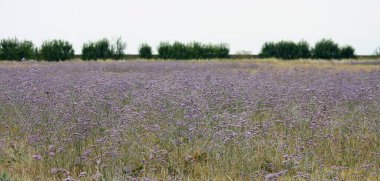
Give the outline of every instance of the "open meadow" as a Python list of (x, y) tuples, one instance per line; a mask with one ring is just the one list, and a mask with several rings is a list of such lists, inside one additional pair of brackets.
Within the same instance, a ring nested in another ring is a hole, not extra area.
[(181, 61), (102, 61), (32, 62), (0, 62), (0, 181), (17, 180), (23, 181), (36, 180), (185, 180), (282, 180), (380, 180), (380, 64), (343, 61), (319, 61), (307, 60), (283, 61), (269, 60)]

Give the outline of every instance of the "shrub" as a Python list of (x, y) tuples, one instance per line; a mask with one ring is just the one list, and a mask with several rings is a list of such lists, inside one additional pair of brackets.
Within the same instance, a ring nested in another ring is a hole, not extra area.
[(187, 49), (188, 47), (188, 52), (192, 58), (193, 57), (195, 59), (202, 59), (200, 58), (206, 57), (206, 51), (204, 47), (205, 46), (198, 42), (191, 42), (193, 43), (189, 43)]
[(171, 58), (169, 57), (170, 53), (169, 55), (169, 49), (170, 51), (171, 47), (170, 43), (166, 42), (161, 42), (157, 49), (159, 57), (163, 59), (167, 59)]
[(215, 45), (214, 48), (215, 51), (216, 49), (216, 54), (215, 58), (229, 58), (229, 52), (230, 52), (229, 48), (227, 44), (218, 44), (220, 45)]
[(0, 45), (0, 55), (2, 60), (19, 60), (24, 57), (19, 58), (17, 54), (19, 47), (19, 43), (17, 39), (2, 39)]
[(277, 43), (276, 48), (276, 57), (282, 59), (288, 59), (286, 60), (293, 59), (297, 59), (298, 53), (298, 48), (297, 44), (291, 41), (281, 41)]
[(42, 60), (42, 57), (40, 51), (36, 46), (33, 51), (33, 55), (34, 53), (33, 58), (36, 60)]
[(355, 49), (351, 46), (347, 45), (349, 46), (345, 46), (340, 49), (340, 54), (341, 58), (348, 59), (357, 57), (355, 55)]
[(140, 58), (148, 59), (152, 58), (152, 48), (147, 44), (142, 44), (139, 49), (139, 54)]
[(108, 39), (102, 39), (95, 42), (90, 42), (83, 45), (82, 52), (82, 59), (85, 60), (94, 60), (101, 59), (114, 58), (114, 50), (110, 43)]
[(82, 52), (81, 59), (84, 60), (96, 60), (97, 58), (97, 54), (96, 47), (95, 43), (91, 42), (87, 42), (89, 43), (85, 43), (82, 48)]
[(34, 45), (31, 41), (19, 41), (15, 38), (13, 39), (2, 39), (0, 42), (0, 60), (20, 60), (24, 58), (29, 59), (34, 58), (35, 54), (35, 50)]
[(299, 43), (295, 43), (292, 41), (281, 41), (276, 43), (272, 42), (267, 42), (263, 45), (260, 55), (259, 53), (259, 57), (264, 58), (271, 58), (271, 57), (289, 60), (290, 59), (309, 58), (310, 56), (310, 50), (309, 45), (308, 43), (304, 41), (300, 41)]
[(30, 59), (35, 57), (35, 55), (34, 48), (35, 50), (34, 44), (30, 41), (23, 41), (19, 42), (19, 44), (17, 52), (18, 60), (22, 59), (23, 58)]
[(112, 58), (113, 58), (114, 54), (113, 55), (114, 50), (108, 39), (105, 39), (98, 41), (95, 45), (97, 52), (97, 58), (103, 59)]
[(172, 59), (187, 59), (191, 58), (189, 56), (189, 52), (187, 52), (187, 48), (186, 45), (180, 42), (174, 42), (172, 46), (171, 45), (171, 49), (169, 49), (169, 57)]
[(118, 38), (117, 38), (114, 44), (114, 50), (115, 50), (114, 54), (114, 58), (117, 59), (121, 59), (123, 58), (125, 54), (125, 50), (127, 46), (127, 44), (126, 43), (122, 41), (121, 37), (120, 37)]
[(312, 49), (313, 58), (322, 59), (338, 59), (341, 57), (340, 54), (340, 50), (338, 44), (331, 40), (327, 39), (320, 40), (322, 41), (317, 42), (313, 50)]
[(265, 42), (263, 46), (259, 55), (259, 57), (264, 58), (269, 58), (278, 56), (276, 54), (277, 51), (276, 48), (277, 48), (275, 43), (273, 42)]
[(40, 51), (41, 58), (48, 61), (59, 61), (66, 60), (74, 58), (74, 50), (72, 46), (73, 45), (68, 42), (63, 40), (53, 40), (49, 41), (45, 41), (42, 45)]
[(124, 43), (120, 37), (115, 40), (114, 44), (110, 43), (110, 41), (106, 38), (99, 40), (95, 42), (89, 42), (84, 44), (82, 48), (82, 57), (80, 57), (84, 60), (88, 60), (107, 59), (121, 59), (124, 57), (125, 53), (124, 54), (127, 45), (125, 42)]
[(166, 59), (201, 59), (224, 58), (228, 58), (229, 56), (229, 47), (225, 44), (215, 44), (217, 45), (209, 44), (202, 44), (198, 42), (194, 42), (186, 44), (184, 44), (180, 42), (175, 42), (172, 44), (165, 42), (164, 43), (160, 43), (158, 50), (159, 58)]
[(310, 58), (311, 56), (310, 47), (308, 42), (304, 41), (300, 41), (300, 43), (299, 41), (297, 45), (298, 47), (298, 53), (297, 58)]

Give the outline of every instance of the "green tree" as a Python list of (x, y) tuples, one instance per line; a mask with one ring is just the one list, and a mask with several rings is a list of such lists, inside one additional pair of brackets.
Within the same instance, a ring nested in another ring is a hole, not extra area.
[(312, 49), (313, 58), (322, 59), (339, 59), (341, 58), (340, 54), (340, 50), (338, 44), (333, 41), (329, 39), (322, 39), (321, 41), (317, 42), (313, 50)]
[(153, 58), (152, 57), (152, 48), (147, 44), (145, 43), (141, 45), (139, 49), (139, 54), (140, 58), (149, 59)]
[(25, 41), (20, 41), (15, 38), (12, 38), (8, 39), (2, 39), (0, 42), (0, 60), (20, 60), (24, 58), (29, 59), (30, 59), (35, 57), (35, 53), (34, 49), (35, 49), (34, 45), (31, 41), (23, 40)]
[(351, 46), (348, 45), (343, 47), (340, 50), (340, 54), (341, 58), (350, 59), (350, 58), (354, 58), (356, 57), (355, 54), (355, 49)]
[(74, 58), (74, 48), (73, 50), (72, 44), (67, 41), (61, 40), (49, 40), (51, 41), (47, 41), (43, 42), (43, 43), (40, 50), (41, 58), (48, 61), (59, 61), (68, 60)]

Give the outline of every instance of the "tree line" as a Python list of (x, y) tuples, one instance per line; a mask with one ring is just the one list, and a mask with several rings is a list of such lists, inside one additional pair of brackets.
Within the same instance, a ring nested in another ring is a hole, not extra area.
[(355, 49), (350, 45), (340, 46), (332, 40), (328, 39), (322, 39), (316, 43), (314, 47), (310, 47), (309, 43), (305, 41), (296, 42), (290, 41), (268, 42), (263, 45), (261, 52), (258, 57), (265, 58), (277, 58), (286, 60), (295, 59), (306, 59), (310, 58), (321, 59), (350, 59), (356, 57), (355, 53)]
[[(314, 47), (311, 47), (308, 42), (304, 41), (296, 42), (290, 41), (266, 42), (262, 47), (259, 58), (277, 58), (286, 60), (295, 59), (306, 59), (310, 58), (319, 59), (342, 59), (355, 58), (355, 49), (350, 45), (341, 46), (329, 39), (324, 39), (317, 42)], [(40, 47), (36, 47), (31, 41), (25, 40), (21, 41), (16, 38), (0, 39), (0, 60), (15, 60), (30, 59), (52, 61), (60, 61), (69, 60), (74, 58), (74, 50), (71, 43), (61, 39), (45, 41)], [(158, 59), (175, 59), (179, 60), (196, 59), (203, 59), (226, 58), (230, 58), (230, 50), (228, 44), (204, 44), (199, 42), (183, 43), (177, 41), (173, 43), (165, 42), (161, 42), (157, 48)], [(86, 60), (109, 59), (123, 59), (127, 45), (121, 38), (111, 41), (105, 38), (96, 41), (84, 43), (82, 47), (81, 59)], [(148, 59), (153, 58), (152, 47), (145, 43), (140, 46), (138, 50), (140, 58)]]

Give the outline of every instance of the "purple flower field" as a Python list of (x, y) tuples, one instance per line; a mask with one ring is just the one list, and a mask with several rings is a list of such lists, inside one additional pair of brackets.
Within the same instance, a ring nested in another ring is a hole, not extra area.
[(15, 180), (221, 180), (274, 180), (278, 178), (284, 180), (373, 180), (380, 179), (380, 66), (319, 63), (289, 63), (248, 61), (236, 62), (201, 61), (197, 62), (73, 62), (58, 63), (28, 62), (0, 63), (0, 178)]

